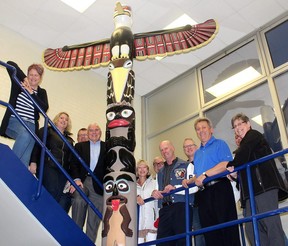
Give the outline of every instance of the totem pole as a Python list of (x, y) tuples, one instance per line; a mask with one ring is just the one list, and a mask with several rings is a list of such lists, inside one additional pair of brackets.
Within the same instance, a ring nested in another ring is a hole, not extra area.
[(104, 192), (104, 208), (102, 238), (102, 245), (113, 246), (113, 245), (124, 246), (137, 245), (137, 217), (135, 159), (133, 153), (136, 145), (135, 134), (135, 112), (132, 104), (134, 96), (135, 75), (133, 69), (133, 59), (144, 60), (148, 58), (153, 59), (159, 56), (164, 56), (185, 53), (201, 47), (213, 39), (217, 31), (217, 25), (213, 19), (194, 26), (188, 25), (178, 28), (145, 33), (133, 34), (131, 28), (132, 24), (131, 7), (123, 6), (117, 1), (114, 16), (115, 29), (110, 38), (88, 43), (55, 49), (47, 49), (44, 53), (44, 62), (49, 69), (64, 71), (67, 70), (96, 68), (100, 66), (109, 66), (107, 87), (106, 134), (106, 142), (107, 156), (106, 160), (107, 170), (103, 180)]

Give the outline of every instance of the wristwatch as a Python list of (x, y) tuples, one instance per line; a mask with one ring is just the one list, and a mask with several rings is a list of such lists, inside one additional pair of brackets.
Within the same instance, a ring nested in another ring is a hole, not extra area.
[(206, 172), (201, 173), (207, 178), (209, 177), (206, 173)]

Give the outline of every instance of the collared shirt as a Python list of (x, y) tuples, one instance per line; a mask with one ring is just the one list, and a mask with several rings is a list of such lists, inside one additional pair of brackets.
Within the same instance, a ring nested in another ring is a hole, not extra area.
[(202, 143), (200, 147), (195, 153), (194, 158), (194, 163), (195, 169), (194, 171), (197, 177), (201, 175), (204, 172), (212, 168), (218, 164), (219, 163), (225, 161), (229, 161), (233, 160), (233, 158), (230, 150), (226, 142), (220, 139), (216, 139), (213, 135), (210, 139), (203, 147)]
[(90, 143), (90, 167), (91, 171), (94, 171), (98, 162), (99, 157), (100, 153), (100, 142), (102, 141), (98, 141), (95, 143), (94, 144), (91, 140)]

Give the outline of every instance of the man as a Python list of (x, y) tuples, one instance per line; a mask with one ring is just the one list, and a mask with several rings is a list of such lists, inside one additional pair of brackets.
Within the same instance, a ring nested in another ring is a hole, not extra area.
[[(173, 145), (170, 141), (166, 140), (160, 143), (159, 148), (162, 155), (165, 160), (164, 166), (158, 173), (158, 184), (159, 190), (153, 190), (152, 195), (155, 199), (159, 199), (159, 207), (161, 208), (159, 212), (159, 222), (157, 235), (157, 239), (163, 238), (174, 235), (184, 233), (186, 232), (185, 225), (186, 214), (185, 211), (185, 199), (184, 192), (175, 193), (168, 196), (163, 197), (162, 193), (168, 193), (173, 190), (182, 186), (182, 180), (189, 178), (192, 178), (194, 169), (192, 165), (179, 158), (175, 156), (175, 149)], [(167, 245), (185, 245), (185, 237), (176, 241), (157, 244), (162, 246)], [(189, 196), (190, 198), (189, 204), (193, 204), (194, 196)], [(191, 221), (192, 217), (192, 210), (190, 206), (190, 217), (186, 217)], [(195, 192), (195, 189), (189, 189), (193, 192)]]
[[(194, 167), (194, 155), (198, 147), (192, 138), (185, 138), (183, 144), (183, 148), (184, 152), (188, 159), (188, 162), (192, 164)], [(198, 203), (198, 193), (199, 192), (195, 193), (193, 208), (193, 219), (192, 226), (193, 230), (197, 230), (201, 229), (200, 218), (199, 220)], [(205, 242), (204, 235), (202, 234), (195, 236), (195, 245), (198, 246), (205, 246)]]
[[(98, 124), (94, 123), (88, 126), (88, 135), (89, 141), (77, 143), (75, 146), (75, 149), (84, 161), (89, 167), (93, 172), (101, 183), (103, 180), (105, 169), (104, 161), (105, 155), (105, 143), (100, 140), (101, 136), (101, 130)], [(81, 196), (77, 191), (75, 193), (75, 189), (72, 185), (69, 192), (73, 193), (72, 206), (72, 218), (78, 226), (82, 229), (84, 225), (86, 216), (87, 209), (88, 207), (88, 213), (86, 229), (86, 234), (94, 244), (96, 239), (98, 229), (100, 222), (99, 218), (92, 209)], [(99, 211), (102, 212), (103, 202), (103, 191), (92, 178), (76, 157), (73, 157), (71, 161), (71, 175), (77, 184), (83, 191)]]
[[(195, 121), (194, 126), (198, 137), (201, 142), (201, 146), (195, 153), (194, 160), (196, 179), (195, 184), (200, 187), (203, 187), (203, 182), (206, 178), (220, 173), (225, 171), (227, 163), (232, 160), (232, 155), (227, 144), (223, 140), (217, 139), (213, 136), (213, 129), (211, 121), (207, 118), (200, 118)], [(200, 221), (203, 228), (206, 227), (215, 225), (237, 219), (237, 215), (233, 191), (231, 184), (227, 177), (223, 177), (209, 182), (205, 184), (205, 188), (198, 194), (199, 212)], [(209, 232), (204, 234), (206, 245), (221, 246), (225, 245), (233, 246), (240, 245), (239, 231), (237, 225)]]
[(164, 159), (162, 157), (158, 156), (154, 158), (153, 162), (153, 166), (156, 176), (159, 171), (164, 165)]
[(88, 135), (88, 133), (87, 128), (82, 128), (78, 130), (77, 136), (77, 140), (78, 144), (80, 142), (84, 142), (89, 140)]

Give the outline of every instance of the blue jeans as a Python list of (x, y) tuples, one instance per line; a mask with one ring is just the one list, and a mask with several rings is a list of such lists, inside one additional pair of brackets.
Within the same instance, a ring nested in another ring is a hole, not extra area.
[[(24, 163), (26, 167), (28, 167), (30, 162), (31, 153), (33, 149), (35, 141), (33, 137), (32, 136), (18, 120), (16, 117), (10, 117), (8, 125), (6, 132), (7, 136), (8, 136), (15, 140), (14, 144), (12, 149), (18, 158)], [(24, 120), (24, 121), (31, 131), (35, 132), (35, 124), (32, 123)]]

